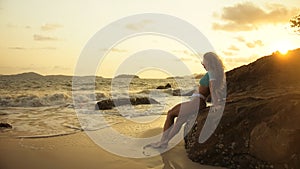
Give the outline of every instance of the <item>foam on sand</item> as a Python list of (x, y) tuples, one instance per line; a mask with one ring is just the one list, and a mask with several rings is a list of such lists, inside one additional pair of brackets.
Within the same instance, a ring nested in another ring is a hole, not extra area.
[[(56, 137), (43, 138), (27, 139), (1, 138), (0, 141), (0, 150), (2, 154), (0, 161), (2, 167), (7, 169), (22, 168), (38, 169), (43, 168), (50, 168), (63, 169), (70, 168), (74, 169), (91, 168), (122, 169), (126, 168), (137, 169), (158, 169), (167, 168), (186, 169), (184, 168), (193, 169), (217, 169), (218, 167), (203, 166), (188, 159), (185, 152), (183, 142), (167, 152), (150, 158), (144, 158), (140, 159), (121, 157), (110, 153), (98, 146), (83, 132), (80, 132), (75, 134)], [(138, 137), (147, 137), (155, 135), (161, 132), (161, 126), (153, 129), (144, 127), (136, 128), (138, 126), (128, 120), (125, 124), (118, 124), (114, 125), (115, 129), (127, 134)], [(162, 118), (153, 123), (158, 126), (163, 123), (164, 117), (160, 117)]]

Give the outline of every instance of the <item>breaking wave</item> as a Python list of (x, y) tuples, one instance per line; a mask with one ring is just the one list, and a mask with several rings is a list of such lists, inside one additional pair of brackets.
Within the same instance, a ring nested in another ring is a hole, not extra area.
[(72, 98), (68, 95), (64, 93), (55, 93), (55, 94), (39, 96), (40, 95), (33, 95), (35, 94), (27, 95), (29, 94), (24, 95), (4, 96), (0, 96), (0, 106), (7, 107), (38, 107), (47, 106), (60, 105), (68, 103), (72, 101)]

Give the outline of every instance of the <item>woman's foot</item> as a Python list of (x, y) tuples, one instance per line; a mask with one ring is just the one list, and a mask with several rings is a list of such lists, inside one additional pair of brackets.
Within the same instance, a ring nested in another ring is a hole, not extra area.
[(167, 148), (168, 144), (167, 142), (157, 142), (156, 143), (152, 143), (149, 145), (153, 148), (158, 149), (163, 149)]

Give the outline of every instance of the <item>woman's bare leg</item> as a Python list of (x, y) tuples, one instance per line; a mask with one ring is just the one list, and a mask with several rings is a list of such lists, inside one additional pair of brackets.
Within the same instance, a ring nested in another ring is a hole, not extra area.
[[(178, 133), (182, 126), (187, 120), (187, 119), (191, 114), (196, 113), (198, 112), (199, 106), (199, 101), (201, 101), (197, 98), (194, 99), (194, 100), (187, 102), (182, 103), (177, 105), (174, 107), (169, 111), (168, 112), (166, 120), (164, 126), (164, 132), (161, 141), (158, 143), (156, 143), (152, 146), (157, 147), (165, 147), (167, 146), (169, 141)], [(174, 123), (174, 119), (177, 117), (175, 124)]]
[(161, 139), (161, 142), (163, 142), (167, 139), (170, 132), (172, 130), (175, 119), (175, 118), (179, 116), (179, 114), (182, 102), (181, 104), (178, 104), (172, 108), (172, 109), (168, 111), (166, 119), (164, 124), (163, 131), (163, 135)]
[(171, 128), (172, 128), (176, 117), (178, 117), (180, 110), (181, 105), (183, 103), (178, 104), (168, 111), (166, 119), (164, 123), (163, 131), (163, 135), (160, 142), (150, 144), (153, 146), (151, 147), (157, 148), (161, 148), (162, 144), (165, 140), (167, 140), (170, 130), (171, 132)]
[(180, 110), (181, 106), (183, 103), (179, 104), (178, 104), (172, 108), (172, 109), (168, 111), (166, 119), (164, 124), (163, 131), (165, 131), (169, 129), (174, 123), (175, 118), (178, 117)]

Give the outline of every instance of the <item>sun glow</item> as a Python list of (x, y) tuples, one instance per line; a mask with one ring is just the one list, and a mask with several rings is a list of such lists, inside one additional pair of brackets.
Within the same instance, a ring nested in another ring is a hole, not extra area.
[(291, 51), (292, 46), (291, 42), (287, 40), (283, 40), (279, 42), (274, 45), (273, 50), (276, 51), (280, 52), (280, 54), (285, 55), (287, 54), (290, 49)]

